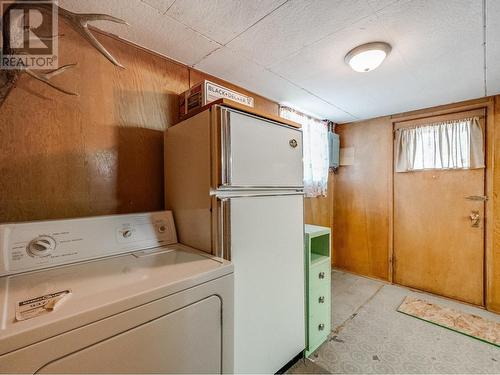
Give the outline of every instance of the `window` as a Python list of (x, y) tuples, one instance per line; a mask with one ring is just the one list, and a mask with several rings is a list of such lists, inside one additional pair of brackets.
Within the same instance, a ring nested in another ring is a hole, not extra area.
[(298, 123), (302, 125), (303, 137), (303, 152), (304, 174), (304, 191), (306, 197), (326, 196), (327, 192), (328, 173), (329, 167), (328, 134), (327, 126), (324, 122), (287, 107), (280, 107), (280, 116)]
[(395, 143), (396, 159), (396, 172), (418, 171), (432, 169), (467, 169), (484, 168), (484, 145), (482, 129), (478, 117), (443, 122), (408, 128), (401, 128), (396, 131)]

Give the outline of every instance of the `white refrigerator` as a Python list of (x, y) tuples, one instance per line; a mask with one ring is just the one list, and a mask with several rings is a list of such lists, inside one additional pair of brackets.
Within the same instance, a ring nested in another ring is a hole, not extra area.
[(234, 323), (234, 373), (274, 373), (284, 366), (305, 348), (305, 313), (304, 296), (305, 290), (304, 273), (302, 130), (274, 120), (221, 105), (214, 106), (168, 129), (165, 138), (165, 184), (167, 209), (173, 209), (180, 242), (196, 247), (232, 261), (235, 268)]

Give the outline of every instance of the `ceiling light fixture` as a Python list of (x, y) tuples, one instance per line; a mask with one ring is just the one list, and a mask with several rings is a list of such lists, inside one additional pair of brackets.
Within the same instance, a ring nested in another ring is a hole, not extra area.
[(392, 49), (388, 43), (382, 42), (370, 42), (356, 47), (347, 53), (344, 60), (351, 68), (357, 72), (368, 72), (373, 70), (380, 66)]

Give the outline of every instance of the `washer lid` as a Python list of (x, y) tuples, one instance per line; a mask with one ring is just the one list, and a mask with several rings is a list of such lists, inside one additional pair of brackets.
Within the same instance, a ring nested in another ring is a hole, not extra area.
[[(0, 331), (0, 355), (16, 349), (140, 305), (231, 273), (234, 269), (231, 263), (176, 243), (170, 246), (62, 267), (0, 278), (0, 300), (5, 303), (2, 313), (2, 323)], [(47, 301), (55, 302), (54, 310), (49, 306), (42, 306)], [(41, 311), (29, 311), (30, 307)]]

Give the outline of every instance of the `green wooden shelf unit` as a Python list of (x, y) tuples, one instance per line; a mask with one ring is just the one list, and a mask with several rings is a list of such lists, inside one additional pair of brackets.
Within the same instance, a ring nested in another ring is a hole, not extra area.
[(321, 344), (327, 340), (331, 330), (331, 256), (330, 239), (331, 233), (330, 228), (305, 224), (305, 237), (306, 297), (306, 315), (307, 319), (306, 328), (306, 336), (307, 340), (305, 355), (308, 356), (316, 350)]

